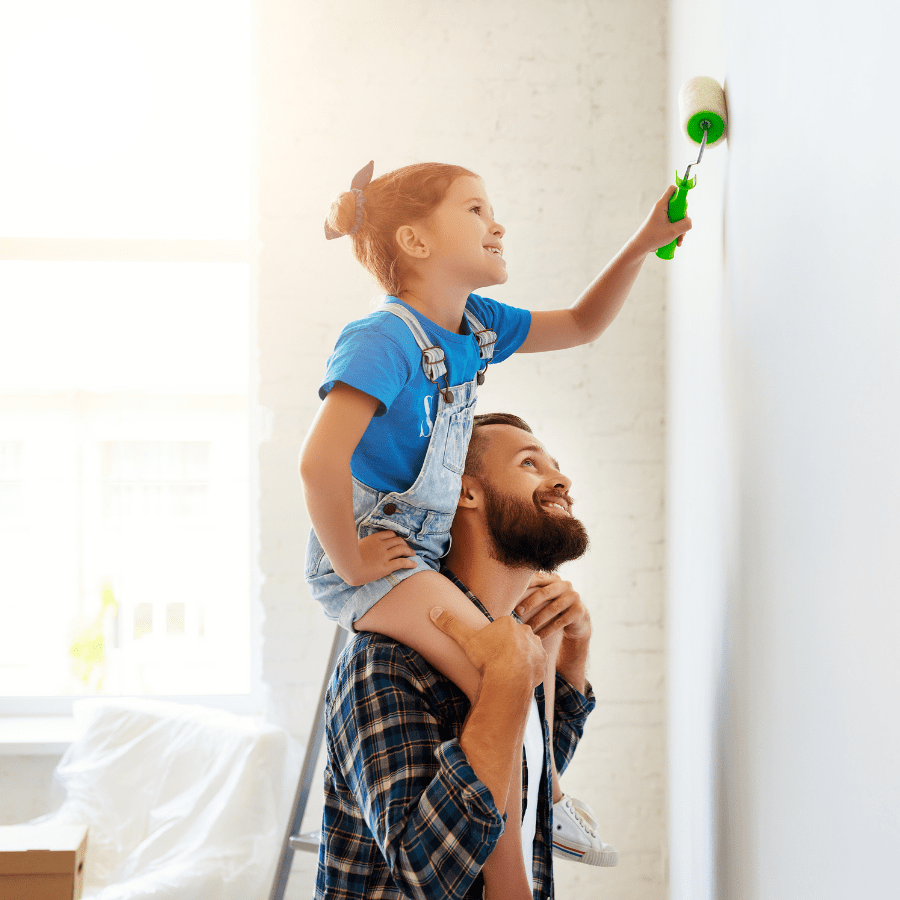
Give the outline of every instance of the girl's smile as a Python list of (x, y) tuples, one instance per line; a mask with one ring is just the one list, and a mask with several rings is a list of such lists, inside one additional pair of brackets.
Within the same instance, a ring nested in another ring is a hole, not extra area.
[(424, 224), (425, 239), (433, 263), (438, 263), (445, 277), (466, 282), (469, 291), (491, 285), (504, 283), (508, 277), (503, 252), (502, 238), (506, 231), (494, 218), (494, 211), (488, 200), (483, 182), (477, 177), (461, 176), (453, 182), (444, 198)]

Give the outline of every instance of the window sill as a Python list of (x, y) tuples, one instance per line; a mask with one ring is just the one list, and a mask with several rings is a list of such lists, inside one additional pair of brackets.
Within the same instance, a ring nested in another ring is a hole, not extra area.
[(31, 756), (53, 756), (62, 754), (76, 737), (76, 729), (74, 718), (63, 716), (30, 716), (26, 717), (0, 717), (0, 755)]

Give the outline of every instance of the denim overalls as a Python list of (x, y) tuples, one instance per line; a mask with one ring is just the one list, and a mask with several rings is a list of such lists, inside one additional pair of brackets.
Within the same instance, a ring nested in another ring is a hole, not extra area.
[[(400, 569), (376, 581), (356, 587), (348, 585), (337, 576), (314, 531), (310, 532), (306, 561), (306, 579), (312, 596), (322, 604), (326, 615), (348, 630), (380, 599), (402, 580), (420, 571), (438, 570), (440, 558), (449, 551), (451, 525), (459, 497), (476, 401), (476, 386), (484, 382), (484, 374), (493, 355), (496, 333), (484, 327), (468, 308), (464, 312), (472, 334), (478, 340), (480, 357), (484, 365), (472, 381), (449, 387), (443, 350), (431, 345), (420, 323), (413, 313), (400, 304), (386, 303), (381, 307), (404, 320), (422, 353), (422, 366), (426, 377), (439, 388), (432, 432), (422, 467), (413, 485), (405, 492), (379, 492), (353, 478), (353, 504), (358, 536), (363, 538), (377, 531), (389, 530), (406, 540), (415, 552), (416, 568)], [(437, 385), (443, 376), (445, 388)]]

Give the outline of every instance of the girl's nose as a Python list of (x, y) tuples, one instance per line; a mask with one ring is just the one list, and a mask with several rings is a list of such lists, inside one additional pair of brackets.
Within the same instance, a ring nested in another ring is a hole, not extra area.
[(493, 234), (501, 238), (505, 235), (505, 228), (495, 221), (491, 230)]

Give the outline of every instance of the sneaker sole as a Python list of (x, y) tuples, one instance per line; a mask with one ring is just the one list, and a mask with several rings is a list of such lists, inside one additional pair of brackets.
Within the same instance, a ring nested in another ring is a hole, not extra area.
[(554, 839), (553, 844), (553, 855), (561, 858), (596, 866), (613, 867), (618, 864), (618, 851), (613, 849), (600, 851), (591, 849), (585, 850), (573, 848)]

